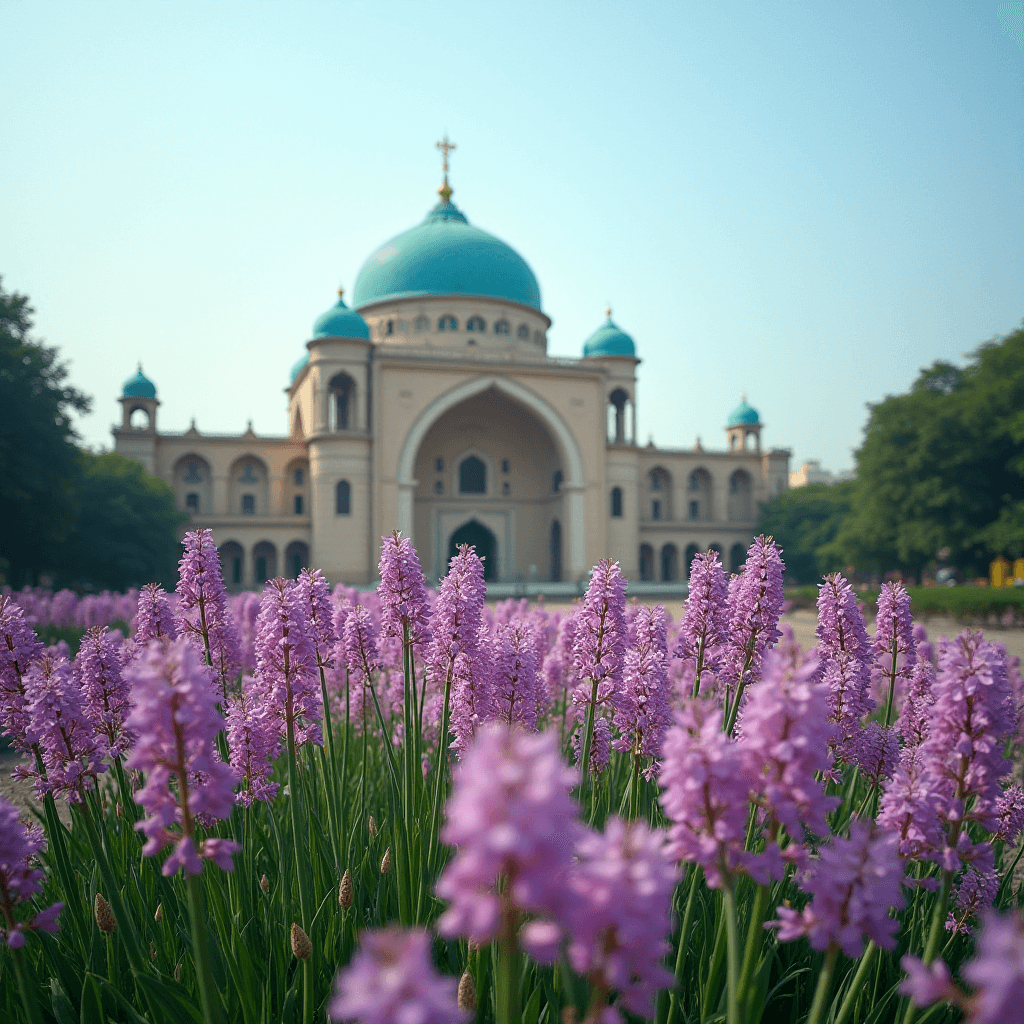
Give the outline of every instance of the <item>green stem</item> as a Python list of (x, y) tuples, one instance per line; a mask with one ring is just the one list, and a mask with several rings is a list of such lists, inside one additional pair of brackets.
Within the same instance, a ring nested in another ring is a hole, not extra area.
[(496, 981), (497, 1011), (496, 1016), (497, 1024), (521, 1024), (521, 1016), (519, 1004), (519, 985), (518, 912), (506, 895), (503, 899), (502, 922), (498, 945), (498, 967)]
[[(945, 922), (952, 885), (953, 871), (943, 871), (939, 897), (936, 903), (931, 922), (929, 934), (923, 957), (923, 961), (926, 966), (930, 965), (938, 954), (945, 928)], [(909, 1000), (903, 1020), (904, 1024), (912, 1024), (917, 1015), (917, 1007)]]
[(770, 889), (768, 885), (760, 885), (757, 889), (749, 925), (739, 985), (739, 1001), (745, 1017), (748, 998), (748, 991), (757, 963), (760, 958), (765, 933), (764, 922), (769, 902)]
[(825, 961), (818, 979), (810, 1012), (806, 1024), (820, 1024), (824, 1017), (839, 951), (838, 945), (832, 941), (827, 949)]
[(438, 852), (442, 793), (446, 763), (448, 736), (448, 725), (453, 665), (449, 663), (445, 684), (439, 740), (435, 770), (435, 782), (431, 826), (428, 841), (428, 851), (427, 866), (430, 877), (435, 877), (437, 873), (434, 868), (435, 862)]
[(219, 995), (214, 982), (210, 962), (206, 924), (201, 887), (200, 876), (188, 874), (186, 881), (193, 946), (193, 956), (200, 992), (200, 996), (203, 1013), (206, 1024), (218, 1024), (222, 1019)]
[(890, 639), (892, 643), (892, 657), (889, 675), (889, 683), (887, 703), (883, 726), (888, 729), (891, 720), (894, 698), (895, 679), (897, 672), (898, 644), (896, 634), (896, 624), (894, 620), (893, 629), (893, 634)]
[[(299, 892), (300, 912), (300, 925), (307, 934), (311, 931), (309, 880), (305, 864), (305, 839), (300, 833), (298, 809), (298, 777), (296, 761), (296, 752), (293, 721), (289, 713), (287, 722), (289, 805), (294, 855)], [(312, 965), (310, 957), (302, 963), (303, 981), (303, 1024), (312, 1024), (313, 1018)], [(291, 701), (289, 688), (289, 706)]]
[(591, 699), (589, 705), (586, 730), (582, 746), (580, 796), (587, 792), (589, 777), (589, 764), (594, 728), (599, 681), (595, 679), (592, 685)]
[(853, 1013), (860, 991), (868, 975), (877, 947), (874, 942), (869, 942), (862, 956), (850, 987), (841, 1005), (838, 1015), (832, 1024), (846, 1024)]
[(675, 982), (671, 991), (668, 1024), (677, 1024), (681, 1015), (681, 1001), (679, 995), (683, 977), (683, 970), (688, 950), (688, 938), (691, 925), (698, 880), (701, 874), (701, 869), (695, 865), (691, 865), (690, 870), (689, 890), (680, 933), (674, 970)]
[(722, 887), (727, 939), (727, 1024), (742, 1024), (740, 1012), (739, 987), (739, 942), (737, 912), (733, 890), (730, 885), (726, 884)]
[(21, 951), (12, 949), (11, 954), (18, 986), (26, 1016), (30, 1024), (43, 1024), (34, 988), (28, 983), (25, 977)]

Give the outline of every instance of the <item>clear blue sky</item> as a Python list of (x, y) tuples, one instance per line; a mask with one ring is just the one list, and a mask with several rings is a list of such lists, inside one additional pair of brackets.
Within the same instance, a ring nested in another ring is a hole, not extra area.
[(765, 440), (838, 471), (852, 465), (870, 402), (907, 389), (920, 367), (1016, 328), (1024, 313), (1024, 49), (1001, 29), (995, 3), (434, 3), (49, 3), (1, 2), (0, 265), (5, 287), (28, 293), (37, 309), (37, 334), (61, 349), (95, 408), (80, 424), (87, 443), (108, 446), (120, 386), (139, 360), (158, 385), (163, 428), (231, 431), (284, 432), (287, 373), (340, 282), (350, 289), (365, 257), (386, 239), (420, 221), (434, 201), (440, 174), (435, 142), (446, 130), (459, 146), (451, 159), (455, 200), (471, 220), (517, 247), (539, 277), (553, 355), (577, 355), (609, 300), (640, 354), (640, 437), (666, 446), (723, 445), (723, 423), (744, 389), (767, 425)]

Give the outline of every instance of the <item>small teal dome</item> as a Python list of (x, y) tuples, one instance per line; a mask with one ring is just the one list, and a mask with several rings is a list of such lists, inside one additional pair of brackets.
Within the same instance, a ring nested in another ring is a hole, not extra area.
[(731, 414), (727, 422), (727, 426), (731, 427), (746, 424), (758, 424), (760, 421), (758, 412), (748, 404), (745, 395), (741, 398), (741, 402)]
[(636, 353), (633, 338), (613, 323), (609, 309), (606, 322), (585, 341), (583, 349), (583, 357), (616, 356), (622, 356), (635, 357)]
[(136, 374), (123, 383), (122, 396), (126, 398), (156, 398), (156, 386), (142, 372), (140, 363)]
[(290, 384), (293, 384), (304, 367), (308, 364), (310, 356), (308, 350), (291, 368), (289, 380)]
[(395, 237), (371, 254), (359, 272), (353, 294), (353, 306), (359, 308), (383, 301), (433, 295), (454, 295), (502, 299), (540, 310), (541, 300), (539, 285), (531, 269), (522, 257), (503, 241), (470, 224), (460, 210), (450, 202), (450, 191), (441, 189), (442, 199), (421, 224)]
[[(313, 329), (313, 338), (331, 337), (369, 339), (369, 329), (365, 320), (356, 312), (344, 303), (340, 288), (338, 302), (314, 322)], [(308, 361), (308, 352), (303, 362)]]

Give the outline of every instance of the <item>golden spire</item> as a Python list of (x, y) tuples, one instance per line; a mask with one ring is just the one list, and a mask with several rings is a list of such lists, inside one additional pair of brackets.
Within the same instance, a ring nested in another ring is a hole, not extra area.
[(605, 310), (606, 316), (610, 321), (612, 313), (612, 309), (609, 302)]
[(436, 147), (443, 152), (443, 183), (438, 192), (444, 202), (448, 204), (453, 191), (449, 185), (448, 181), (449, 159), (449, 153), (457, 148), (456, 144), (451, 143), (446, 133), (442, 141), (436, 143)]
[(343, 299), (344, 289), (341, 285), (338, 288), (338, 293), (339, 299)]

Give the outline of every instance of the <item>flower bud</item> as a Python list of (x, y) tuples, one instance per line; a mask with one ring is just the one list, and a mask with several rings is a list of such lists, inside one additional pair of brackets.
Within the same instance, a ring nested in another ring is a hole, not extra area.
[(460, 1010), (467, 1011), (475, 1011), (477, 1007), (476, 989), (472, 976), (467, 969), (463, 974), (458, 985), (457, 998), (457, 1005)]
[(308, 936), (298, 923), (292, 923), (291, 927), (290, 936), (292, 952), (296, 958), (304, 961), (309, 958), (312, 952), (312, 945)]
[(176, 965), (174, 969), (173, 974), (175, 981), (180, 981), (182, 972), (182, 963), (180, 960)]
[(373, 816), (371, 815), (368, 821), (368, 830), (371, 837), (376, 836), (378, 830), (377, 825)]
[(478, 941), (471, 937), (467, 940), (468, 950), (471, 953), (477, 952), (480, 948), (480, 945)]
[(352, 879), (349, 870), (346, 869), (340, 882), (338, 896), (338, 903), (344, 910), (348, 910), (352, 905), (354, 897), (354, 889)]
[(150, 946), (150, 955), (151, 961), (155, 962), (157, 958), (157, 950), (155, 942), (151, 941)]
[(264, 873), (261, 878), (259, 884), (262, 891), (265, 894), (269, 892), (270, 885), (266, 873)]
[(154, 914), (154, 920), (158, 923), (162, 921), (163, 917), (162, 901), (158, 905)]
[(386, 876), (390, 872), (391, 866), (391, 858), (390, 847), (388, 847), (382, 859), (380, 866), (380, 870), (381, 874)]
[(97, 925), (104, 934), (109, 935), (113, 933), (117, 926), (117, 923), (109, 903), (103, 895), (97, 892), (94, 902), (94, 912)]
[(119, 820), (123, 817), (123, 808), (121, 802), (117, 800), (116, 807), (116, 815)]

